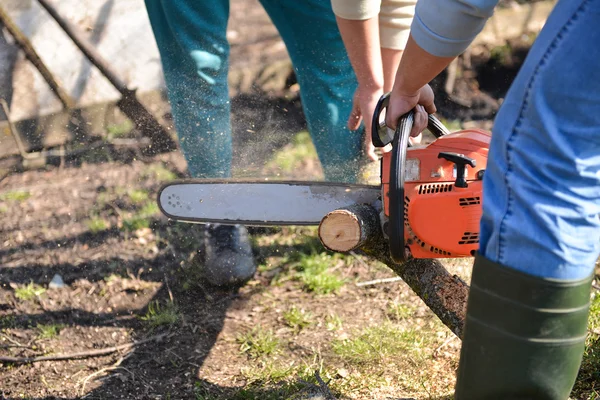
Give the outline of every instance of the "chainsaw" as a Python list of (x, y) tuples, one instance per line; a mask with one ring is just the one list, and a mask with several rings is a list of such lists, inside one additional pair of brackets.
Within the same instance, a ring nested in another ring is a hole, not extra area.
[(389, 243), (390, 255), (395, 262), (400, 263), (410, 258), (457, 258), (474, 256), (479, 242), (479, 223), (482, 211), (482, 181), (486, 165), (491, 134), (481, 129), (468, 129), (451, 132), (433, 115), (429, 115), (427, 129), (436, 139), (427, 145), (412, 145), (409, 139), (414, 119), (414, 110), (401, 117), (395, 131), (385, 125), (385, 115), (389, 102), (389, 92), (379, 99), (371, 122), (373, 145), (381, 149), (391, 144), (391, 150), (384, 152), (380, 160), (380, 185), (374, 185), (303, 181), (252, 181), (232, 179), (183, 179), (166, 183), (159, 189), (158, 204), (162, 213), (172, 220), (193, 223), (216, 223), (232, 225), (237, 224), (250, 226), (319, 225), (325, 215), (337, 209), (357, 204), (369, 205), (379, 212), (382, 231)]

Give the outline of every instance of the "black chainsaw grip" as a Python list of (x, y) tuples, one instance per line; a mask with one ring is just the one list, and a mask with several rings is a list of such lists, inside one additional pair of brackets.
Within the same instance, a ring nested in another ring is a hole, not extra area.
[[(384, 147), (389, 144), (391, 138), (387, 134), (383, 134), (379, 131), (386, 129), (385, 122), (380, 122), (379, 120), (383, 111), (386, 110), (389, 105), (390, 96), (390, 92), (389, 92), (382, 95), (378, 101), (371, 120), (371, 139), (374, 146), (379, 148)], [(439, 119), (438, 119), (432, 114), (428, 114), (428, 122), (427, 129), (437, 138), (449, 134), (450, 132)]]
[(404, 200), (405, 194), (404, 189), (406, 161), (406, 155), (409, 142), (410, 133), (412, 129), (414, 120), (414, 111), (412, 110), (401, 117), (397, 126), (392, 143), (392, 150), (390, 170), (389, 211), (390, 215), (389, 224), (389, 245), (391, 258), (397, 263), (401, 263), (406, 261), (405, 252), (404, 224)]

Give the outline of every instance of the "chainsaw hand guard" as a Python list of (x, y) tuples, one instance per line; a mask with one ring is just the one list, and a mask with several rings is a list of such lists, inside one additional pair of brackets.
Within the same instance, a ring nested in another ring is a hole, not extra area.
[[(390, 93), (383, 94), (377, 103), (371, 123), (371, 134), (373, 145), (376, 147), (384, 147), (391, 143), (394, 138), (395, 131), (387, 127), (385, 123), (385, 119), (387, 108), (389, 105)], [(428, 119), (428, 125), (427, 129), (437, 138), (449, 134), (449, 130), (432, 114), (429, 114)]]

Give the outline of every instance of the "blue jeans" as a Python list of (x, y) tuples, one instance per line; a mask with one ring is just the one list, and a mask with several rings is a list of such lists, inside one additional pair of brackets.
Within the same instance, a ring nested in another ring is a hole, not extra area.
[(480, 253), (490, 260), (542, 278), (577, 279), (587, 277), (592, 273), (599, 254), (600, 236), (600, 9), (600, 0), (559, 0), (543, 29), (533, 45), (496, 118), (487, 167), (483, 183), (483, 215), (481, 221)]
[[(183, 153), (187, 161), (190, 174), (194, 177), (211, 178), (226, 178), (231, 176), (232, 146), (230, 120), (230, 107), (227, 77), (229, 68), (229, 46), (226, 35), (229, 12), (229, 0), (146, 0), (146, 7), (160, 54), (175, 126)], [(307, 125), (322, 164), (326, 181), (356, 182), (362, 157), (362, 140), (363, 130), (351, 131), (345, 126), (352, 107), (352, 100), (357, 82), (337, 26), (329, 0), (261, 0), (262, 5), (278, 30), (288, 50), (300, 88), (300, 94)]]

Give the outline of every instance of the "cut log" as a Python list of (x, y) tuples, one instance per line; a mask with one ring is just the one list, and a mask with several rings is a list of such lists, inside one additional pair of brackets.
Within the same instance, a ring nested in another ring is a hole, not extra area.
[(348, 252), (365, 245), (369, 238), (375, 237), (377, 233), (379, 220), (377, 213), (373, 207), (357, 204), (351, 206), (335, 210), (327, 214), (323, 219), (319, 225), (318, 235), (321, 241), (326, 248), (332, 251), (341, 252)]
[(324, 217), (319, 227), (319, 236), (324, 246), (333, 251), (342, 251), (359, 250), (365, 254), (385, 264), (397, 274), (423, 301), (441, 321), (445, 325), (458, 337), (462, 338), (469, 286), (457, 276), (450, 274), (438, 259), (413, 259), (401, 264), (395, 263), (391, 258), (387, 239), (383, 236), (377, 211), (373, 207), (366, 205), (355, 205), (330, 212)]

